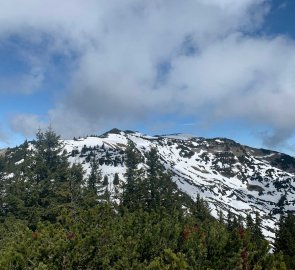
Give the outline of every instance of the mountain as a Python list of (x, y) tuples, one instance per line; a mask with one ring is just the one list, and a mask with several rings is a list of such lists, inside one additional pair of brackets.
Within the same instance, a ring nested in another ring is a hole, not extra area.
[[(207, 139), (180, 134), (148, 136), (137, 132), (114, 129), (100, 136), (93, 136), (63, 141), (64, 148), (68, 154), (69, 163), (81, 163), (87, 175), (90, 171), (90, 160), (91, 156), (97, 156), (103, 176), (108, 176), (109, 182), (108, 189), (112, 192), (116, 189), (112, 183), (115, 173), (119, 175), (120, 180), (124, 182), (124, 175), (126, 171), (125, 162), (125, 150), (128, 140), (133, 141), (142, 158), (141, 167), (147, 168), (145, 161), (147, 152), (152, 146), (157, 148), (162, 163), (180, 189), (195, 199), (198, 193), (209, 202), (213, 215), (217, 217), (220, 209), (226, 214), (229, 209), (235, 214), (245, 217), (247, 213), (253, 214), (258, 211), (263, 219), (264, 234), (269, 238), (273, 238), (275, 226), (281, 213), (294, 212), (295, 208), (295, 158), (285, 154), (265, 149), (258, 149), (242, 145), (232, 140), (224, 138)], [(13, 154), (14, 161), (18, 164), (22, 162), (21, 154)]]

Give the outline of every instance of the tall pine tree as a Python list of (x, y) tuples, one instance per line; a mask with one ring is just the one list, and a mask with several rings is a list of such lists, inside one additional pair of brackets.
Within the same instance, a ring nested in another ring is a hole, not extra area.
[(123, 206), (125, 206), (131, 210), (137, 209), (140, 205), (140, 199), (141, 195), (139, 193), (141, 188), (140, 187), (142, 183), (142, 171), (138, 169), (138, 165), (140, 162), (140, 154), (136, 148), (134, 143), (130, 140), (129, 139), (126, 149), (126, 159), (125, 163), (127, 168), (125, 175), (126, 179), (126, 183), (123, 187), (122, 202)]
[(288, 212), (287, 216), (281, 216), (276, 234), (275, 243), (274, 242), (275, 252), (278, 253), (283, 253), (285, 260), (288, 269), (295, 269), (295, 218), (294, 214)]
[(95, 156), (91, 158), (90, 163), (90, 169), (91, 167), (90, 173), (87, 180), (87, 187), (86, 191), (87, 203), (93, 206), (97, 204), (99, 199), (99, 195), (102, 191), (102, 175), (101, 171), (99, 167), (99, 162), (96, 156)]

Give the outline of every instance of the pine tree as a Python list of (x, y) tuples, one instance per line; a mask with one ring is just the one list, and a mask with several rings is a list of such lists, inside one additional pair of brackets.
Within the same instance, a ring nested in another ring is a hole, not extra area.
[(90, 172), (87, 183), (88, 190), (95, 194), (99, 193), (98, 192), (98, 187), (100, 186), (102, 178), (101, 174), (101, 170), (99, 168), (99, 163), (96, 157), (93, 157), (90, 162), (91, 171)]
[(275, 252), (278, 253), (282, 252), (285, 258), (286, 266), (287, 264), (288, 269), (295, 269), (295, 218), (294, 214), (288, 213), (286, 217), (282, 215), (279, 222), (278, 229), (276, 232), (276, 236), (274, 246), (275, 248)]
[[(40, 130), (36, 133), (35, 149), (29, 158), (30, 165), (25, 169), (30, 185), (32, 188), (31, 192), (35, 195), (35, 199), (30, 201), (29, 205), (34, 209), (41, 212), (41, 217), (53, 221), (59, 214), (60, 208), (71, 202), (70, 187), (68, 180), (69, 176), (69, 164), (67, 160), (66, 152), (62, 148), (60, 138), (50, 126), (44, 133)], [(32, 172), (28, 172), (31, 168)], [(32, 178), (32, 173), (34, 174)]]
[(252, 217), (251, 214), (247, 214), (246, 219), (246, 225), (247, 229), (252, 230), (253, 230), (254, 226), (254, 222)]
[(287, 250), (287, 245), (286, 238), (287, 230), (285, 224), (285, 219), (284, 215), (281, 215), (280, 218), (278, 225), (278, 229), (276, 231), (274, 247), (275, 247), (275, 251), (276, 253)]
[(5, 188), (5, 181), (4, 176), (5, 166), (5, 162), (4, 157), (0, 156), (0, 217), (4, 215), (4, 206)]
[(218, 215), (218, 219), (219, 223), (223, 224), (224, 222), (224, 215), (222, 210), (219, 210)]
[(26, 142), (21, 148), (24, 160), (20, 165), (14, 168), (14, 175), (7, 183), (6, 190), (10, 190), (6, 197), (6, 211), (18, 216), (28, 215), (28, 222), (33, 225), (40, 220), (45, 220), (54, 221), (60, 213), (60, 208), (70, 202), (70, 190), (68, 181), (69, 169), (66, 153), (62, 151), (62, 147), (59, 138), (50, 126), (44, 133), (40, 129), (36, 135), (36, 139), (33, 143), (33, 150), (28, 152), (28, 143)]
[(15, 216), (20, 218), (24, 218), (28, 213), (26, 207), (27, 189), (27, 185), (23, 178), (19, 172), (20, 171), (15, 171), (15, 174), (13, 176), (6, 179), (3, 179), (2, 185), (3, 191), (2, 200), (1, 215), (4, 217), (11, 216)]
[(231, 210), (228, 210), (227, 219), (227, 226), (228, 230), (233, 231), (234, 227), (233, 220), (233, 216), (234, 216)]
[(118, 186), (120, 182), (119, 179), (118, 173), (115, 173), (113, 183), (115, 186)]
[(102, 178), (101, 171), (99, 168), (99, 162), (95, 155), (91, 160), (90, 163), (90, 169), (91, 167), (90, 173), (86, 182), (87, 186), (85, 191), (86, 203), (89, 206), (93, 206), (97, 204), (99, 199), (99, 195), (101, 195), (102, 189)]
[(262, 233), (262, 227), (261, 229), (262, 222), (261, 218), (258, 212), (255, 212), (255, 222), (249, 214), (247, 217), (247, 232), (246, 236), (247, 236), (244, 242), (245, 250), (246, 250), (248, 254), (247, 261), (247, 266), (251, 269), (264, 269), (265, 264), (267, 264), (268, 253), (270, 248), (268, 241), (266, 241)]
[(49, 174), (51, 174), (59, 170), (61, 165), (68, 165), (67, 160), (65, 154), (67, 153), (62, 152), (62, 146), (60, 141), (60, 137), (55, 133), (50, 126), (44, 133), (40, 129), (36, 135), (35, 149), (36, 149), (35, 153), (36, 162), (39, 162), (43, 169), (45, 168), (45, 170), (41, 170), (41, 168), (37, 168), (40, 170), (36, 170), (37, 174), (37, 180), (41, 180), (47, 178)]
[(258, 212), (256, 212), (255, 215), (255, 221), (253, 231), (254, 236), (255, 234), (255, 239), (256, 239), (258, 246), (264, 239), (264, 238), (261, 227), (262, 225), (262, 220)]
[(210, 217), (210, 209), (208, 203), (202, 198), (201, 198), (200, 194), (197, 194), (197, 196), (194, 208), (194, 215), (197, 219), (201, 221), (205, 221), (206, 219)]
[(130, 140), (129, 139), (126, 149), (126, 159), (125, 163), (127, 168), (125, 176), (126, 176), (126, 183), (123, 187), (122, 201), (123, 205), (130, 209), (131, 210), (137, 209), (139, 206), (141, 200), (140, 199), (140, 193), (139, 195), (140, 186), (142, 182), (142, 171), (137, 168), (138, 165), (140, 161), (140, 156), (137, 149), (136, 148), (134, 143)]
[(84, 173), (85, 173), (81, 164), (79, 163), (77, 164), (73, 164), (71, 168), (70, 169), (69, 180), (69, 184), (71, 201), (72, 205), (76, 205), (80, 203), (82, 199), (82, 195), (83, 191), (82, 192), (82, 187), (84, 183)]
[(109, 184), (108, 177), (107, 175), (104, 175), (103, 184), (103, 186), (107, 186)]
[(141, 185), (142, 190), (141, 195), (142, 205), (149, 211), (156, 210), (165, 209), (169, 211), (180, 211), (184, 207), (192, 207), (193, 203), (192, 199), (185, 194), (179, 191), (178, 187), (172, 179), (171, 175), (166, 172), (165, 171), (164, 167), (160, 162), (159, 156), (156, 148), (152, 147), (150, 151), (147, 154), (147, 160), (146, 164), (148, 165), (147, 173), (146, 177)]
[(160, 164), (159, 159), (158, 153), (156, 148), (152, 147), (150, 151), (148, 152), (147, 156), (147, 160), (146, 164), (148, 165), (147, 174), (147, 178), (146, 181), (145, 179), (147, 191), (146, 189), (147, 199), (146, 197), (147, 203), (147, 207), (155, 209), (155, 208), (160, 206), (160, 185), (162, 184), (161, 177), (161, 173), (163, 173), (162, 165)]

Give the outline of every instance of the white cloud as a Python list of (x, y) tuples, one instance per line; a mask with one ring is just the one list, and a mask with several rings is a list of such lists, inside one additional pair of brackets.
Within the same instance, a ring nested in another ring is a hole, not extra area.
[[(109, 123), (130, 123), (145, 119), (151, 114), (159, 115), (174, 114), (215, 119), (237, 117), (251, 121), (255, 124), (269, 125), (277, 133), (288, 134), (283, 136), (275, 136), (284, 140), (292, 135), (295, 128), (294, 122), (295, 110), (293, 105), (295, 80), (292, 74), (295, 67), (295, 46), (292, 41), (282, 37), (268, 37), (250, 34), (258, 31), (269, 8), (269, 0), (188, 0), (184, 1), (172, 0), (139, 1), (135, 0), (117, 1), (103, 0), (99, 1), (95, 0), (84, 1), (80, 0), (50, 1), (28, 0), (25, 5), (22, 0), (10, 0), (0, 4), (0, 37), (5, 38), (12, 34), (24, 37), (32, 44), (42, 44), (44, 35), (50, 40), (50, 46), (45, 46), (47, 57), (57, 52), (67, 55), (75, 54), (74, 71), (65, 91), (56, 102), (56, 106), (49, 111), (49, 118), (65, 136), (83, 132), (95, 132)], [(30, 115), (28, 126), (34, 127), (37, 120)], [(210, 107), (211, 112), (208, 116), (202, 115), (204, 109)], [(27, 126), (14, 130), (29, 132)], [(46, 63), (42, 70), (49, 69)], [(32, 59), (35, 53), (31, 51)]]
[(9, 143), (10, 141), (9, 142), (9, 137), (7, 133), (0, 124), (0, 147), (3, 143), (5, 145)]
[(35, 135), (37, 133), (38, 129), (42, 129), (46, 128), (47, 124), (43, 121), (40, 119), (38, 115), (30, 114), (19, 114), (11, 119), (11, 127), (14, 132), (19, 132), (23, 133), (26, 137), (31, 137)]
[(28, 74), (22, 74), (18, 76), (0, 77), (0, 93), (15, 93), (30, 94), (33, 92), (37, 91), (42, 85), (44, 80), (44, 76), (43, 71), (37, 68), (32, 68)]

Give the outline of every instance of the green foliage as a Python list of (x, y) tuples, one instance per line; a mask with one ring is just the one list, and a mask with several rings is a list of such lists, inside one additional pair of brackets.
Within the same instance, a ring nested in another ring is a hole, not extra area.
[(196, 202), (191, 205), (191, 210), (194, 216), (200, 221), (204, 221), (208, 219), (212, 219), (210, 212), (211, 211), (207, 202), (202, 199), (198, 193), (196, 200)]
[(99, 199), (99, 195), (102, 191), (102, 176), (101, 171), (99, 168), (99, 162), (97, 158), (93, 157), (90, 161), (90, 166), (91, 170), (86, 183), (86, 189), (84, 190), (85, 198), (84, 204), (88, 206), (88, 207), (95, 206), (97, 203)]
[(107, 186), (109, 184), (108, 177), (109, 176), (105, 175), (103, 181), (103, 186)]
[(164, 269), (171, 270), (183, 270), (188, 269), (188, 266), (185, 260), (184, 254), (180, 253), (175, 253), (170, 249), (165, 249), (161, 255), (153, 260), (151, 262), (148, 266), (147, 269), (152, 270), (166, 270)]
[(113, 183), (116, 187), (117, 186), (120, 184), (118, 173), (115, 173)]
[(137, 168), (140, 161), (140, 154), (132, 141), (128, 141), (128, 144), (126, 148), (126, 166), (127, 168), (125, 176), (126, 176), (126, 183), (123, 187), (122, 201), (122, 205), (130, 209), (135, 209), (139, 207), (142, 203), (141, 198), (141, 193), (143, 185), (142, 177), (143, 175), (143, 171)]
[(88, 190), (96, 194), (98, 191), (98, 187), (101, 183), (102, 178), (101, 174), (101, 170), (99, 168), (99, 163), (96, 157), (93, 157), (90, 161), (91, 170), (90, 174), (88, 178), (87, 184)]
[(71, 168), (69, 170), (69, 188), (71, 204), (79, 205), (82, 201), (83, 194), (82, 185), (84, 185), (84, 178), (83, 180), (84, 175), (84, 171), (81, 164), (73, 164)]
[(286, 216), (281, 216), (279, 223), (278, 230), (276, 234), (275, 245), (274, 243), (276, 253), (282, 253), (284, 256), (288, 269), (295, 269), (295, 218), (294, 214), (288, 213), (288, 215)]

